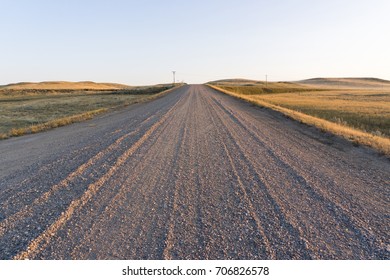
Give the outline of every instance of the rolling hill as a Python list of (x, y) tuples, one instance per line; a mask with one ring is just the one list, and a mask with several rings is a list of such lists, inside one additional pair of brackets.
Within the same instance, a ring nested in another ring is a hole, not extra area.
[(309, 79), (297, 81), (297, 83), (316, 86), (336, 87), (359, 88), (377, 88), (390, 87), (390, 81), (376, 78), (312, 78), (314, 79)]
[(121, 84), (111, 83), (97, 83), (89, 81), (74, 82), (60, 81), (48, 81), (44, 82), (40, 82), (36, 83), (24, 82), (12, 84), (5, 85), (0, 87), (1, 90), (114, 90), (121, 89), (130, 88), (130, 86)]

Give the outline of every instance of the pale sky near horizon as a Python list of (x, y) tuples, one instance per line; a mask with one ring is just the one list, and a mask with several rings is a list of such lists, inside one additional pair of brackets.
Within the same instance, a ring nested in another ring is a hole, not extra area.
[(318, 77), (375, 77), (390, 80), (390, 0), (326, 0), (322, 1), (306, 0), (236, 0), (215, 0), (177, 1), (167, 0), (121, 1), (117, 0), (101, 1), (73, 0), (64, 1), (46, 0), (0, 0), (0, 84), (28, 81), (34, 82), (51, 80), (113, 82), (136, 85), (172, 82), (172, 70), (176, 71), (177, 80), (189, 83), (200, 83), (223, 78), (242, 78), (264, 80), (266, 75), (273, 81), (290, 81)]

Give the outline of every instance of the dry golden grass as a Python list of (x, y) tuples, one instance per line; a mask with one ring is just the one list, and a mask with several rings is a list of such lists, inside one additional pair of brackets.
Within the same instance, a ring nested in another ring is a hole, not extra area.
[(134, 103), (143, 102), (157, 98), (168, 93), (172, 88), (162, 85), (157, 86), (137, 87), (133, 89), (122, 89), (110, 92), (94, 94), (89, 92), (78, 91), (77, 94), (67, 94), (55, 92), (53, 94), (46, 92), (39, 94), (39, 90), (35, 95), (20, 95), (17, 90), (11, 94), (0, 95), (0, 139), (4, 139), (31, 133), (35, 133), (85, 120), (109, 110), (127, 106)]
[(390, 89), (390, 81), (373, 78), (315, 78), (313, 79), (304, 80), (297, 83), (308, 85), (319, 87), (334, 88), (350, 88), (348, 89), (354, 88), (363, 89), (361, 88), (368, 89)]
[[(324, 91), (269, 94), (244, 94), (225, 89), (225, 87), (209, 85), (215, 89), (235, 97), (249, 101), (255, 104), (273, 109), (303, 123), (315, 126), (323, 130), (343, 137), (354, 142), (372, 147), (387, 155), (390, 155), (390, 139), (388, 138), (390, 117), (390, 94), (385, 91), (376, 92), (358, 91), (349, 91), (345, 94), (341, 91)], [(358, 124), (365, 119), (368, 132), (354, 127), (348, 123), (353, 121)], [(379, 127), (375, 125), (377, 120), (381, 120)], [(372, 131), (372, 126), (374, 126), (376, 130)]]
[(132, 88), (129, 86), (121, 84), (109, 83), (97, 83), (88, 81), (78, 82), (54, 81), (48, 82), (30, 83), (26, 82), (22, 83), (11, 84), (1, 87), (1, 90), (115, 90), (119, 89)]
[(8, 135), (14, 137), (30, 133), (35, 133), (63, 126), (77, 122), (90, 119), (94, 117), (95, 115), (107, 112), (108, 109), (99, 109), (97, 110), (91, 111), (84, 113), (67, 117), (56, 119), (43, 123), (37, 125), (33, 125), (28, 127), (12, 128), (9, 134), (3, 134), (1, 139), (5, 139)]
[(298, 93), (274, 94), (263, 96), (256, 97), (269, 103), (287, 108), (330, 121), (351, 127), (380, 136), (390, 137), (390, 93), (386, 92), (371, 91), (365, 90), (343, 90), (341, 91), (302, 92)]

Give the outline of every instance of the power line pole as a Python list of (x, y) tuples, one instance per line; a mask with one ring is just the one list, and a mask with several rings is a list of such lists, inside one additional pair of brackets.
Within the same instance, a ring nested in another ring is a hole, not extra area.
[(265, 75), (266, 81), (266, 86), (267, 88), (268, 80), (267, 82), (268, 75)]
[(175, 75), (176, 71), (172, 71), (173, 75), (173, 83), (175, 86)]

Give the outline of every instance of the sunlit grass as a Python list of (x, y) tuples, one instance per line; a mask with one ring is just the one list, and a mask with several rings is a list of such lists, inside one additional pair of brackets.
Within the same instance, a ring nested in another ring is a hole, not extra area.
[(140, 87), (132, 89), (123, 89), (110, 92), (100, 92), (80, 91), (69, 93), (49, 92), (45, 91), (40, 94), (34, 90), (34, 94), (24, 91), (8, 91), (3, 94), (0, 93), (0, 139), (18, 136), (28, 133), (34, 133), (92, 118), (94, 116), (115, 108), (121, 107), (155, 98), (161, 93), (170, 88), (169, 86), (157, 86), (155, 87)]
[(344, 90), (339, 91), (330, 91), (312, 92), (296, 93), (274, 94), (263, 96), (256, 97), (272, 104), (295, 110), (303, 113), (362, 130), (371, 133), (388, 137), (390, 136), (390, 93), (380, 92), (375, 92)]
[(272, 83), (268, 93), (248, 94), (252, 89), (248, 90), (246, 94), (242, 93), (243, 89), (241, 85), (236, 88), (230, 84), (229, 86), (219, 85), (214, 88), (231, 95), (280, 112), (304, 123), (316, 126), (323, 130), (342, 136), (355, 142), (373, 147), (390, 156), (390, 92), (385, 89), (379, 90), (368, 89), (364, 90), (349, 89), (310, 91), (300, 91), (284, 93), (272, 93)]

